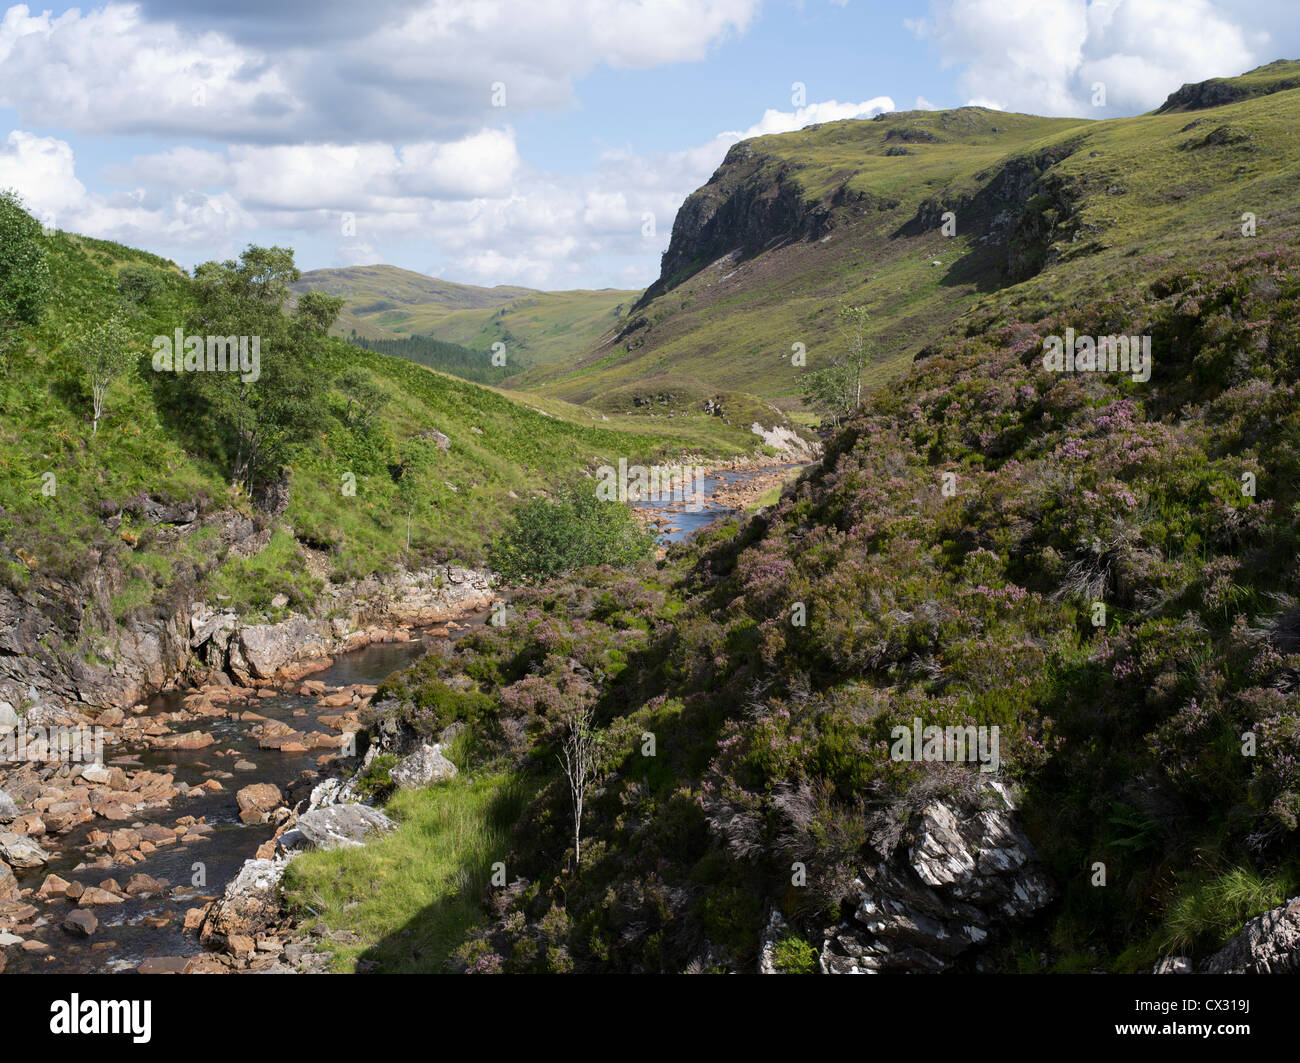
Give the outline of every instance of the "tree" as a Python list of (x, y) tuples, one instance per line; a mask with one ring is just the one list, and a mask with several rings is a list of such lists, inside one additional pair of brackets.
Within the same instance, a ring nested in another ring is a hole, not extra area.
[(629, 565), (653, 555), (655, 542), (653, 534), (643, 530), (629, 507), (619, 502), (599, 499), (591, 483), (581, 481), (555, 489), (552, 498), (531, 498), (516, 510), (504, 532), (488, 547), (490, 565), (508, 581), (526, 582), (561, 575), (586, 566), (605, 564), (617, 566)]
[(585, 798), (594, 777), (599, 739), (594, 723), (594, 710), (589, 706), (573, 710), (564, 721), (557, 757), (567, 783), (570, 795), (573, 829), (575, 870), (580, 864), (582, 819)]
[(93, 412), (92, 435), (97, 434), (98, 423), (102, 416), (105, 398), (112, 383), (130, 369), (138, 357), (139, 349), (133, 340), (129, 330), (118, 316), (113, 316), (84, 334), (76, 346), (74, 353), (85, 374), (91, 389)]
[(20, 197), (12, 190), (0, 191), (0, 372), (7, 372), (9, 354), (14, 345), (17, 331), (38, 321), (48, 300), (51, 289), (50, 274), (40, 225), (24, 208)]
[(397, 487), (400, 503), (406, 514), (406, 548), (410, 549), (412, 517), (416, 509), (432, 500), (430, 486), (434, 460), (432, 445), (429, 439), (417, 436), (406, 441), (401, 447)]
[(385, 393), (374, 384), (366, 373), (355, 367), (349, 367), (343, 371), (335, 381), (335, 387), (343, 396), (346, 402), (343, 414), (344, 425), (351, 428), (369, 429), (375, 417), (385, 404)]
[(148, 266), (131, 264), (122, 267), (118, 274), (117, 290), (125, 303), (135, 306), (149, 303), (160, 295), (164, 289), (164, 280), (162, 270)]
[(872, 359), (866, 334), (869, 318), (866, 308), (861, 306), (842, 306), (837, 315), (846, 342), (844, 352), (833, 355), (828, 366), (804, 373), (800, 385), (805, 401), (829, 415), (836, 426), (854, 413), (861, 406), (864, 371)]
[(310, 300), (290, 317), (282, 311), (292, 283), (300, 278), (291, 249), (249, 246), (237, 260), (203, 263), (194, 270), (197, 305), (188, 332), (205, 336), (239, 338), (258, 345), (259, 361), (256, 380), (232, 370), (177, 374), (170, 386), (176, 389), (175, 408), (191, 420), (198, 414), (210, 420), (230, 462), (232, 485), (241, 487), (251, 496), (265, 483), (275, 479), (291, 456), (317, 430), (323, 416), (323, 401), (330, 377), (320, 369), (333, 301)]

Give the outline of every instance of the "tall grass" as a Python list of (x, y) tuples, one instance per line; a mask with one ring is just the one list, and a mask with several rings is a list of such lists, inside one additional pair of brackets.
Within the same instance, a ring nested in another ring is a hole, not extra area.
[(448, 958), (482, 916), (481, 899), (490, 879), (492, 863), (506, 859), (509, 832), (529, 795), (521, 779), (505, 773), (469, 777), (462, 775), (432, 788), (397, 793), (385, 810), (400, 823), (399, 830), (360, 849), (305, 853), (290, 866), (283, 883), (287, 903), (311, 926), (321, 922), (345, 941), (321, 940), (332, 952), (335, 971), (354, 972), (361, 960), (373, 961), (384, 974), (443, 971)]

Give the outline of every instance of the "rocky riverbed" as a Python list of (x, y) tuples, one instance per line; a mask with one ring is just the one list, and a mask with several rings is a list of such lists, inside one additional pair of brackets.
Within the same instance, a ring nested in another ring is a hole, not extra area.
[[(258, 969), (282, 958), (265, 934), (247, 951), (242, 938), (219, 953), (203, 952), (200, 933), (210, 905), (239, 872), (299, 810), (321, 779), (356, 765), (355, 735), (378, 682), (422, 653), (431, 639), (451, 638), (482, 620), (495, 597), (486, 574), (451, 565), (328, 590), (311, 614), (244, 618), (227, 609), (194, 602), (184, 622), (166, 621), (167, 639), (127, 639), (110, 666), (97, 665), (91, 704), (47, 674), (48, 661), (11, 659), (0, 716), (0, 969), (69, 971)], [(35, 636), (40, 617), (23, 617), (24, 630), (8, 632), (11, 643)], [(113, 694), (152, 688), (150, 696), (114, 700)], [(30, 681), (21, 695), (12, 677), (18, 673)], [(299, 950), (310, 967), (314, 950)]]

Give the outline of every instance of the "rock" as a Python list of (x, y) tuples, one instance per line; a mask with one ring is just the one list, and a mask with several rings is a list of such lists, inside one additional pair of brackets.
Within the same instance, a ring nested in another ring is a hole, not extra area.
[(148, 898), (165, 892), (169, 884), (164, 880), (155, 879), (147, 874), (137, 873), (130, 878), (125, 887), (125, 891), (128, 895)]
[(1210, 974), (1269, 974), (1300, 973), (1300, 895), (1278, 907), (1252, 919), (1218, 952), (1207, 961), (1204, 970)]
[(779, 974), (784, 973), (777, 967), (775, 959), (775, 947), (782, 939), (787, 929), (787, 925), (779, 910), (773, 909), (770, 914), (768, 922), (761, 937), (760, 946), (759, 974)]
[(360, 847), (377, 836), (391, 832), (397, 825), (381, 812), (368, 806), (355, 804), (333, 804), (304, 813), (297, 822), (296, 829), (306, 844), (319, 849), (351, 848)]
[(124, 898), (118, 894), (102, 887), (92, 886), (85, 888), (78, 900), (79, 907), (105, 906), (121, 904)]
[(153, 740), (156, 748), (172, 750), (194, 750), (204, 748), (214, 743), (215, 739), (209, 734), (199, 731), (186, 732), (188, 733), (163, 736)]
[(82, 910), (74, 910), (68, 914), (61, 924), (63, 929), (70, 934), (77, 937), (88, 938), (96, 932), (99, 926), (97, 918), (90, 912)]
[(1014, 807), (1004, 786), (996, 782), (981, 784), (984, 802), (992, 801), (994, 808), (950, 799), (932, 801), (893, 834), (882, 833), (883, 859), (864, 868), (853, 886), (854, 917), (826, 933), (819, 964), (824, 973), (860, 973), (876, 971), (940, 972), (950, 969), (958, 956), (985, 943), (998, 929), (1025, 918), (1044, 907), (1053, 896), (1052, 886), (1039, 866), (1032, 846), (1011, 817)]
[(10, 823), (20, 815), (20, 811), (14, 799), (4, 790), (0, 790), (0, 823)]
[(98, 785), (108, 785), (113, 777), (113, 771), (102, 764), (85, 765), (80, 775), (88, 782)]
[(1178, 956), (1163, 957), (1154, 967), (1152, 973), (1160, 975), (1167, 974), (1193, 974), (1192, 962), (1188, 957)]
[(277, 888), (289, 858), (273, 860), (257, 859), (247, 861), (227, 886), (222, 897), (210, 906), (199, 930), (200, 941), (207, 948), (224, 948), (232, 935), (251, 937), (263, 931), (278, 920), (280, 912)]
[(0, 931), (0, 948), (21, 946), (25, 943), (25, 939), (17, 935)]
[(257, 765), (247, 760), (241, 759), (236, 762), (231, 768), (235, 771), (240, 771), (247, 772), (257, 770)]
[(399, 789), (411, 789), (423, 787), (451, 779), (459, 773), (457, 767), (442, 754), (440, 746), (426, 744), (404, 758), (390, 771), (390, 778)]
[(288, 605), (289, 599), (287, 595), (281, 593), (275, 595), (271, 600), (270, 605), (272, 609), (283, 609)]
[(65, 897), (70, 883), (57, 875), (52, 874), (47, 876), (40, 888), (37, 890), (36, 897), (43, 900)]
[(283, 796), (278, 787), (268, 783), (259, 783), (245, 787), (237, 792), (236, 799), (240, 811), (255, 810), (262, 813), (267, 813), (283, 803)]
[(0, 835), (0, 858), (13, 868), (26, 869), (37, 867), (49, 861), (51, 855), (27, 837), (3, 831)]
[(20, 890), (12, 870), (8, 864), (0, 859), (0, 901), (13, 900), (19, 897)]
[(144, 960), (136, 969), (139, 974), (184, 974), (190, 961), (189, 957), (171, 956), (173, 957), (154, 957)]

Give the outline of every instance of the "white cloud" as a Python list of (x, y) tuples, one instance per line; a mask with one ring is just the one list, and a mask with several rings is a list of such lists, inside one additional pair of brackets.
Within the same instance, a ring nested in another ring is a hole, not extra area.
[[(975, 105), (1040, 114), (1089, 116), (1141, 112), (1157, 106), (1174, 89), (1185, 82), (1240, 73), (1258, 63), (1256, 49), (1265, 39), (1246, 31), (1240, 19), (1207, 0), (1017, 0), (934, 0), (929, 17), (904, 22), (916, 35), (933, 43), (946, 65), (961, 66), (960, 84)], [(1092, 106), (1093, 85), (1105, 84), (1105, 107)]]
[(102, 133), (179, 135), (250, 142), (455, 139), (503, 114), (491, 108), (491, 83), (505, 82), (507, 112), (567, 104), (574, 79), (598, 66), (643, 67), (702, 59), (716, 43), (748, 28), (759, 0), (531, 0), (527, 4), (490, 0), (427, 0), (417, 5), (378, 4), (353, 38), (342, 43), (293, 32), (316, 15), (297, 4), (266, 4), (239, 20), (215, 18), (225, 33), (189, 25), (193, 10), (115, 3), (88, 11), (32, 14), (26, 5), (10, 7), (0, 22), (0, 105), (16, 109), (22, 123)]

